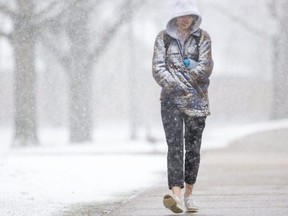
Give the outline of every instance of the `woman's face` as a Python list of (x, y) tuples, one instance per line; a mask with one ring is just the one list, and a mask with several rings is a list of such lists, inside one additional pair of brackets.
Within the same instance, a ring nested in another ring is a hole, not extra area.
[(187, 15), (185, 16), (177, 17), (177, 21), (176, 22), (178, 27), (180, 31), (188, 31), (193, 22), (193, 16), (191, 15)]

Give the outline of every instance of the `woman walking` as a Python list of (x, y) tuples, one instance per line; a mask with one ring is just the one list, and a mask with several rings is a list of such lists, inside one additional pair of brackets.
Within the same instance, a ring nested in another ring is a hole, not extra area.
[(197, 177), (200, 161), (200, 152), (202, 135), (205, 125), (206, 117), (210, 114), (208, 96), (209, 77), (212, 73), (213, 65), (211, 50), (211, 40), (209, 34), (200, 28), (202, 18), (196, 5), (193, 0), (178, 0), (175, 6), (175, 10), (165, 29), (157, 35), (154, 47), (153, 64), (153, 76), (156, 81), (162, 88), (160, 100), (161, 100), (161, 115), (168, 148), (167, 161), (168, 187), (172, 191), (172, 195), (168, 194), (164, 196), (163, 200), (164, 206), (175, 213), (179, 213), (183, 212), (181, 192), (185, 185), (184, 198), (184, 203), (187, 211), (192, 212), (199, 211), (192, 195), (194, 185)]

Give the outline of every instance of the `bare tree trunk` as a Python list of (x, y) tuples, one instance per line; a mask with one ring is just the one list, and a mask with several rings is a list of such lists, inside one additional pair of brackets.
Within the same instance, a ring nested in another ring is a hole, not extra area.
[(288, 1), (279, 1), (279, 14), (277, 18), (280, 24), (280, 36), (275, 36), (274, 41), (274, 49), (275, 47), (274, 60), (273, 76), (274, 94), (273, 111), (272, 118), (276, 119), (287, 118), (288, 116), (288, 58), (288, 30), (287, 23), (288, 17), (287, 13), (288, 7)]
[(14, 31), (12, 34), (12, 40), (14, 51), (16, 68), (15, 69), (15, 86), (14, 90), (15, 98), (15, 127), (14, 144), (21, 145), (38, 144), (37, 129), (36, 92), (35, 55), (35, 44), (36, 34), (32, 24), (33, 2), (30, 0), (22, 0), (18, 1), (19, 11), (17, 15), (13, 18), (14, 24)]
[[(42, 35), (44, 45), (50, 49), (58, 58), (60, 62), (66, 70), (69, 78), (69, 115), (70, 141), (73, 143), (87, 142), (92, 140), (93, 120), (92, 97), (93, 81), (92, 66), (97, 63), (98, 58), (102, 55), (103, 51), (107, 48), (107, 44), (109, 44), (115, 36), (115, 34), (125, 23), (129, 22), (129, 18), (128, 14), (127, 7), (131, 0), (125, 0), (118, 10), (120, 14), (115, 14), (118, 18), (114, 24), (107, 26), (104, 32), (99, 32), (99, 37), (97, 37), (97, 44), (91, 49), (88, 45), (91, 41), (89, 41), (88, 20), (88, 15), (91, 11), (91, 1), (94, 5), (98, 4), (94, 1), (80, 0), (72, 0), (67, 2), (68, 6), (68, 16), (67, 21), (64, 21), (64, 27), (70, 41), (69, 52), (60, 54), (61, 50), (56, 45), (45, 39), (45, 35)], [(133, 12), (144, 2), (142, 1), (136, 1)]]
[(138, 91), (137, 89), (138, 85), (137, 80), (137, 70), (135, 70), (135, 51), (134, 42), (133, 25), (132, 18), (133, 20), (132, 12), (133, 8), (131, 2), (127, 5), (127, 14), (130, 14), (129, 19), (127, 36), (128, 40), (128, 48), (127, 46), (129, 59), (128, 62), (128, 70), (129, 88), (128, 86), (129, 92), (129, 115), (130, 139), (133, 140), (137, 139), (137, 135), (139, 124), (137, 100), (137, 95)]
[(281, 24), (282, 39), (281, 48), (281, 83), (279, 83), (282, 91), (280, 95), (279, 95), (282, 106), (281, 105), (280, 116), (282, 118), (287, 118), (288, 116), (288, 28), (287, 23), (288, 17), (287, 13), (288, 7), (288, 2), (287, 0), (285, 1), (281, 1), (282, 4), (280, 8), (281, 8), (281, 16), (280, 20)]
[(71, 64), (71, 69), (69, 77), (70, 94), (70, 139), (72, 143), (87, 142), (92, 140), (93, 119), (92, 108), (92, 77), (89, 60), (88, 45), (88, 27), (87, 29), (88, 21), (88, 9), (85, 1), (78, 1), (71, 9), (70, 24), (69, 22), (68, 33), (70, 39), (71, 47), (71, 55), (72, 59)]

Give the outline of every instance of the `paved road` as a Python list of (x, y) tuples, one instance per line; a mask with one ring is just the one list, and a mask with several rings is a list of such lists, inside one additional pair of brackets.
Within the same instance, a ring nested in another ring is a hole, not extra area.
[[(282, 216), (288, 216), (288, 130), (282, 130), (280, 131), (272, 131), (268, 133), (261, 133), (250, 136), (231, 144), (228, 148), (219, 150), (202, 152), (202, 158), (198, 181), (195, 187), (195, 196), (200, 209), (199, 213), (194, 213), (195, 216)], [(116, 204), (111, 212), (101, 214), (99, 215), (118, 216), (164, 216), (175, 215), (163, 207), (162, 202), (162, 197), (165, 193), (169, 192), (166, 187), (166, 174), (163, 172), (163, 178), (159, 184), (148, 190), (136, 197), (121, 204)], [(192, 213), (182, 213), (182, 215), (192, 215)]]

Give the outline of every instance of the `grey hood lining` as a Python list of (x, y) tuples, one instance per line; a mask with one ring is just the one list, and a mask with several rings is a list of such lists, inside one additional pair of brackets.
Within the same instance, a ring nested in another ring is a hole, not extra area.
[(200, 26), (202, 21), (202, 18), (197, 6), (193, 0), (179, 0), (174, 7), (174, 11), (169, 21), (167, 22), (166, 29), (167, 34), (176, 39), (178, 39), (178, 30), (176, 20), (177, 17), (179, 17), (187, 15), (191, 15), (197, 18), (193, 26), (192, 27), (190, 34), (192, 33), (196, 33)]

